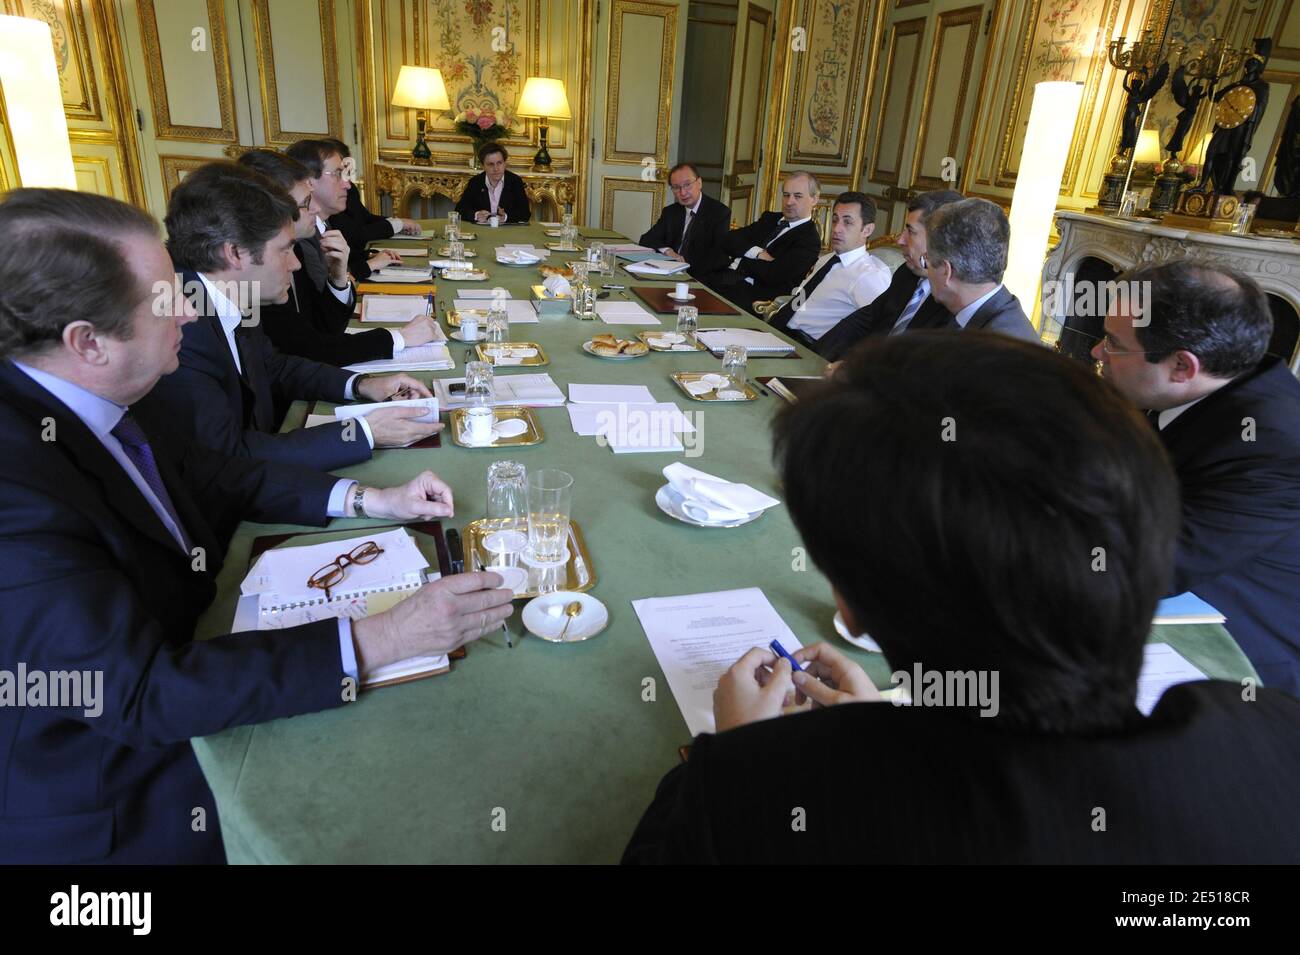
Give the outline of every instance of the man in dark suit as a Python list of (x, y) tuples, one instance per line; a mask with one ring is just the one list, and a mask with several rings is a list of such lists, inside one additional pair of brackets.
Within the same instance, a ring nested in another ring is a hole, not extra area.
[[(268, 303), (260, 308), (261, 326), (277, 350), (339, 367), (379, 359), (390, 359), (405, 348), (429, 343), (439, 334), (434, 318), (418, 315), (401, 328), (376, 328), (353, 334), (345, 332), (354, 313), (356, 295), (347, 274), (351, 260), (345, 243), (344, 248), (328, 256), (329, 274), (325, 290), (316, 290), (303, 268), (294, 272), (289, 298), (284, 304)], [(244, 153), (237, 162), (267, 177), (287, 193), (301, 211), (295, 225), (295, 255), (303, 262), (303, 244), (314, 232), (315, 201), (308, 180), (310, 171), (286, 154), (256, 148)]]
[(342, 705), (346, 680), (362, 681), (373, 667), (412, 655), (442, 653), (495, 627), (509, 614), (510, 594), (495, 575), (459, 575), (429, 584), (393, 610), (362, 620), (333, 619), (268, 634), (252, 632), (194, 641), (194, 623), (212, 599), (225, 545), (214, 525), (241, 520), (318, 525), (344, 513), (407, 521), (451, 515), (451, 491), (429, 471), (395, 488), (369, 488), (306, 470), (222, 455), (162, 438), (140, 426), (130, 406), (176, 365), (182, 326), (195, 320), (192, 308), (174, 289), (173, 268), (149, 216), (115, 200), (68, 190), (14, 190), (0, 202), (0, 231), (13, 243), (0, 260), (0, 559), (4, 564), (5, 612), (0, 620), (0, 662), (32, 674), (61, 675), (61, 692), (0, 709), (0, 863), (156, 863), (224, 861), (219, 819), (188, 740), (229, 728)]
[[(1178, 525), (1177, 482), (1158, 439), (1129, 402), (1077, 362), (1003, 335), (926, 332), (877, 339), (856, 350), (823, 389), (784, 409), (776, 425), (777, 454), (787, 505), (812, 560), (827, 577), (846, 627), (879, 642), (897, 687), (910, 689), (912, 706), (886, 704), (863, 669), (826, 643), (797, 650), (803, 673), (765, 649), (750, 650), (722, 678), (713, 697), (716, 734), (699, 734), (686, 761), (667, 774), (626, 850), (624, 861), (748, 863), (1295, 863), (1300, 855), (1294, 796), (1300, 784), (1300, 701), (1283, 692), (1208, 680), (1171, 687), (1146, 717), (1134, 705), (1152, 615), (1171, 568)], [(813, 710), (780, 717), (788, 696)], [(1095, 569), (1097, 548), (1109, 555), (1108, 572)]]
[[(309, 181), (316, 210), (313, 215), (315, 231), (302, 241), (300, 251), (306, 271), (317, 289), (323, 290), (328, 270), (327, 258), (331, 250), (346, 249), (348, 268), (360, 279), (369, 278), (370, 272), (401, 263), (400, 255), (388, 252), (372, 252), (366, 249), (366, 241), (356, 242), (344, 235), (341, 225), (329, 221), (347, 212), (349, 200), (359, 201), (351, 179), (356, 164), (348, 157), (347, 148), (340, 141), (331, 139), (303, 139), (287, 147), (286, 154), (306, 167), (310, 175)], [(419, 225), (412, 220), (395, 219), (387, 224), (395, 231), (420, 233)]]
[(1225, 614), (1227, 631), (1239, 642), (1265, 683), (1300, 695), (1300, 385), (1283, 361), (1264, 357), (1273, 327), (1266, 296), (1252, 279), (1226, 268), (1182, 260), (1138, 268), (1120, 277), (1113, 287), (1124, 292), (1108, 311), (1104, 337), (1092, 353), (1102, 364), (1103, 374), (1150, 417), (1171, 457), (1181, 486), (1182, 528), (1169, 594), (1191, 591)]
[(1017, 298), (1001, 284), (1006, 265), (1009, 245), (1009, 223), (1001, 208), (988, 200), (972, 198), (945, 205), (935, 211), (928, 220), (925, 265), (932, 295), (946, 311), (912, 319), (906, 330), (940, 329), (955, 330), (988, 330), (1036, 342), (1040, 336), (1027, 318)]
[(500, 223), (527, 223), (531, 218), (531, 209), (523, 179), (506, 168), (508, 155), (504, 147), (497, 143), (488, 143), (479, 150), (478, 157), (484, 171), (468, 180), (454, 209), (465, 222), (486, 223), (495, 215)]
[(904, 255), (904, 263), (894, 271), (890, 285), (877, 299), (850, 314), (823, 335), (816, 343), (817, 352), (832, 363), (842, 359), (854, 344), (866, 337), (898, 333), (908, 328), (914, 318), (924, 327), (931, 327), (940, 316), (950, 313), (930, 295), (930, 287), (923, 263), (926, 250), (926, 221), (935, 208), (964, 199), (961, 193), (950, 190), (937, 190), (918, 194), (907, 205), (905, 222), (896, 243)]
[(370, 242), (402, 235), (419, 235), (422, 231), (421, 223), (411, 218), (387, 217), (373, 213), (362, 202), (359, 189), (356, 184), (357, 170), (348, 145), (341, 140), (322, 136), (318, 141), (324, 147), (321, 152), (327, 156), (330, 149), (342, 157), (342, 167), (349, 185), (345, 195), (345, 209), (329, 216), (327, 222), (329, 227), (339, 231), (350, 248), (347, 268), (359, 281), (368, 278), (372, 270), (369, 261), (377, 256), (366, 248)]
[(782, 213), (765, 212), (753, 224), (729, 233), (723, 243), (724, 251), (733, 258), (728, 265), (708, 275), (695, 275), (698, 279), (746, 310), (752, 311), (754, 302), (789, 294), (804, 279), (820, 253), (820, 236), (811, 216), (819, 194), (819, 183), (811, 173), (799, 172), (786, 177), (782, 189)]
[(205, 443), (209, 449), (326, 470), (369, 459), (373, 447), (403, 447), (435, 432), (441, 425), (414, 423), (421, 409), (402, 407), (377, 410), (362, 418), (283, 433), (278, 432), (288, 405), (296, 399), (342, 402), (357, 397), (380, 402), (398, 393), (429, 397), (428, 387), (408, 375), (358, 376), (338, 368), (278, 352), (261, 329), (259, 316), (244, 317), (262, 302), (286, 302), (298, 262), (293, 252), (295, 205), (274, 183), (237, 163), (213, 163), (192, 172), (172, 193), (167, 217), (168, 247), (200, 319), (184, 328), (179, 372), (166, 377), (137, 409), (148, 425)]
[(655, 224), (639, 238), (639, 244), (653, 249), (670, 258), (688, 263), (692, 274), (698, 277), (727, 267), (731, 259), (723, 248), (730, 228), (731, 214), (729, 209), (719, 201), (702, 193), (702, 180), (694, 166), (686, 162), (675, 165), (670, 171), (668, 181), (676, 201), (665, 207)]

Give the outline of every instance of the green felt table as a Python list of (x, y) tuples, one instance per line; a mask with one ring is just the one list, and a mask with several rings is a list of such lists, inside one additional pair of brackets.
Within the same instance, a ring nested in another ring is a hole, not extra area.
[[(231, 730), (193, 742), (215, 796), (231, 862), (616, 862), (661, 776), (676, 764), (689, 733), (630, 603), (637, 598), (759, 586), (802, 643), (831, 640), (863, 665), (880, 686), (889, 686), (889, 667), (881, 656), (853, 649), (835, 635), (829, 583), (800, 557), (800, 540), (784, 507), (774, 507), (750, 525), (722, 530), (687, 527), (661, 513), (652, 500), (664, 467), (683, 454), (615, 454), (592, 438), (574, 435), (564, 408), (535, 410), (546, 436), (542, 444), (510, 451), (459, 448), (446, 439), (439, 450), (379, 450), (370, 462), (339, 472), (369, 484), (389, 486), (431, 467), (454, 488), (457, 515), (443, 525), (459, 528), (484, 514), (487, 465), (505, 457), (534, 468), (559, 467), (575, 475), (572, 515), (582, 528), (598, 578), (592, 593), (609, 608), (609, 628), (589, 641), (561, 646), (526, 637), (509, 650), (499, 631), (475, 642), (450, 674), (365, 693), (344, 708)], [(661, 353), (617, 363), (586, 355), (579, 345), (602, 330), (627, 338), (639, 328), (579, 321), (568, 315), (512, 327), (512, 338), (539, 341), (551, 358), (546, 370), (562, 389), (571, 383), (644, 384), (658, 401), (676, 401), (699, 429), (693, 466), (781, 497), (770, 455), (770, 421), (782, 400), (771, 394), (749, 403), (708, 404), (689, 400), (669, 378), (670, 372), (718, 370), (720, 362), (707, 353)], [(1255, 673), (1222, 626), (1160, 627), (1164, 639), (1211, 676), (1235, 679)], [(200, 638), (228, 631), (253, 537), (296, 528), (245, 523), (237, 532), (219, 580), (219, 597), (200, 622)], [(491, 281), (522, 299), (540, 278), (536, 269), (510, 269), (492, 261), (496, 243), (549, 241), (538, 224), (497, 229), (475, 226), (477, 263), (489, 269)], [(820, 373), (823, 361), (800, 347), (798, 360), (750, 358), (750, 376)], [(756, 318), (738, 315), (701, 324), (764, 328)], [(460, 284), (443, 282), (437, 292), (439, 306), (449, 306)], [(437, 376), (463, 376), (463, 346), (452, 343), (457, 368)], [(376, 522), (335, 520), (331, 528), (354, 531)], [(306, 409), (299, 401), (285, 427), (300, 425)], [(620, 271), (616, 284), (645, 284)], [(522, 634), (517, 602), (511, 632)]]

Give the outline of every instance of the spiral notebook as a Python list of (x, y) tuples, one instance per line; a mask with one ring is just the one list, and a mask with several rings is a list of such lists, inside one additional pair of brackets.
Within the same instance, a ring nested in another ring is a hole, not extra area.
[[(429, 563), (405, 527), (371, 529), (354, 536), (298, 546), (276, 547), (294, 537), (260, 538), (255, 543), (252, 566), (241, 584), (241, 599), (234, 630), (270, 630), (285, 629), (327, 619), (346, 617), (354, 620), (388, 610), (417, 591), (428, 580), (439, 578), (439, 571), (429, 571)], [(365, 673), (361, 683), (362, 688), (376, 688), (447, 672), (451, 666), (448, 655), (415, 656)], [(384, 551), (370, 563), (349, 565), (346, 577), (327, 594), (305, 583), (316, 571), (371, 540)], [(419, 525), (435, 529), (434, 546), (440, 557), (443, 548), (440, 525)]]

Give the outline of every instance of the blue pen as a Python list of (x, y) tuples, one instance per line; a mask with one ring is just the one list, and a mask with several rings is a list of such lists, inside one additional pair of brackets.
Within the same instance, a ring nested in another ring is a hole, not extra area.
[(790, 662), (793, 671), (798, 671), (802, 672), (803, 668), (800, 665), (783, 647), (778, 640), (774, 639), (769, 644), (771, 650), (779, 656), (784, 658)]
[(434, 293), (428, 292), (426, 298), (427, 300), (425, 318), (431, 318), (434, 311)]

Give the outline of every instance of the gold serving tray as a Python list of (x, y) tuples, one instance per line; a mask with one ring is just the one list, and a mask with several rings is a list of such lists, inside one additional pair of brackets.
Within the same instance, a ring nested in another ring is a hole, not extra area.
[[(680, 354), (689, 354), (689, 350), (669, 347), (656, 347), (651, 340), (656, 337), (656, 333), (652, 332), (642, 331), (637, 333), (637, 337), (647, 345), (653, 352), (666, 352), (664, 353), (676, 352)], [(708, 351), (707, 347), (697, 339), (693, 351)]]
[(711, 391), (699, 396), (691, 393), (687, 387), (687, 382), (698, 381), (704, 378), (706, 373), (684, 372), (670, 374), (671, 378), (691, 400), (714, 402), (730, 402), (758, 400), (759, 395), (747, 381), (742, 389), (745, 397), (741, 398), (720, 398), (717, 391)]
[(552, 251), (563, 252), (573, 252), (582, 251), (584, 247), (578, 244), (571, 246), (565, 246), (559, 242), (545, 243), (546, 248)]
[(466, 409), (459, 408), (450, 410), (448, 428), (452, 440), (457, 446), (476, 449), (485, 448), (504, 448), (525, 447), (540, 444), (544, 439), (544, 434), (531, 409), (516, 407), (498, 407), (494, 409), (496, 421), (523, 420), (529, 428), (522, 434), (514, 437), (502, 438), (485, 445), (472, 444), (462, 441), (461, 436), (464, 429), (464, 419), (466, 415)]
[[(549, 364), (549, 358), (539, 344), (535, 342), (503, 342), (499, 343), (481, 343), (475, 347), (480, 360), (487, 361), (495, 367), (507, 368), (520, 367), (537, 367)], [(533, 348), (537, 350), (537, 354), (530, 358), (524, 358), (517, 362), (498, 365), (488, 350), (496, 347), (521, 348)]]
[[(447, 258), (451, 256), (451, 250), (449, 246), (444, 246), (438, 249), (438, 258)], [(462, 251), (466, 258), (472, 258), (478, 255), (477, 251), (471, 249)]]
[[(512, 557), (513, 565), (528, 571), (528, 578), (525, 591), (516, 594), (514, 599), (525, 599), (540, 596), (542, 584), (553, 590), (586, 592), (595, 586), (597, 577), (579, 525), (571, 518), (568, 537), (569, 561), (562, 567), (549, 568), (533, 567), (517, 557)], [(485, 519), (470, 522), (463, 530), (467, 571), (491, 570), (496, 556), (483, 547), (484, 538), (504, 523), (503, 519)]]

